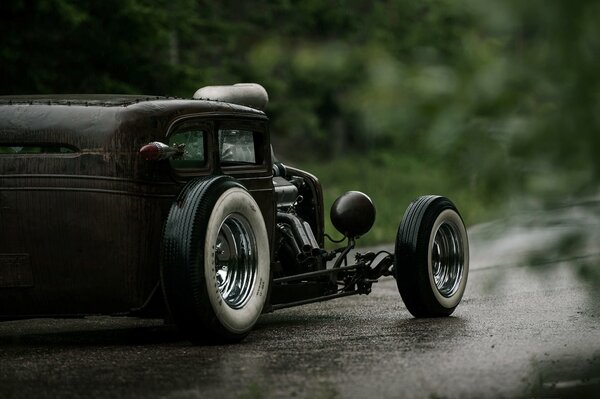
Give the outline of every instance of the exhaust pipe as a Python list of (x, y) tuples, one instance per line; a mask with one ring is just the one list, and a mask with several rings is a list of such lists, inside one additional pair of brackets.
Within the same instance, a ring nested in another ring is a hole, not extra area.
[(288, 225), (292, 232), (294, 238), (297, 243), (298, 249), (305, 255), (315, 256), (321, 253), (321, 250), (308, 223), (302, 221), (295, 215), (289, 213), (277, 212), (277, 222)]
[(302, 263), (307, 259), (307, 255), (302, 251), (298, 245), (297, 241), (294, 236), (289, 225), (285, 224), (279, 224), (278, 227), (279, 230), (284, 237), (286, 242), (295, 255), (298, 262)]

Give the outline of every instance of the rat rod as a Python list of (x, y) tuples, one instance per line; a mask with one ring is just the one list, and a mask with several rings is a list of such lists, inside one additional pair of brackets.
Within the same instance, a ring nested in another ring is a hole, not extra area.
[(353, 262), (349, 258), (358, 238), (368, 232), (375, 221), (375, 208), (367, 195), (353, 190), (339, 197), (331, 208), (331, 222), (344, 237), (338, 249), (326, 250), (322, 188), (315, 176), (277, 161), (272, 152), (265, 108), (269, 98), (262, 85), (252, 84), (209, 86), (198, 90), (191, 99), (121, 95), (0, 96), (0, 318), (66, 317), (98, 314), (171, 318), (192, 342), (234, 342), (246, 336), (262, 313), (357, 294), (369, 294), (372, 284), (383, 276), (394, 276), (405, 305), (415, 317), (450, 316), (463, 297), (469, 268), (468, 238), (464, 224), (453, 202), (442, 196), (421, 196), (410, 204), (400, 223), (393, 253), (355, 253)]

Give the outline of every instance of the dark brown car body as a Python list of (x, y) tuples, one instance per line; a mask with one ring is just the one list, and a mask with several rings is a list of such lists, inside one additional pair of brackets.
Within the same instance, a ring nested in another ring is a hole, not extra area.
[[(273, 258), (277, 206), (273, 183), (273, 167), (267, 118), (262, 111), (239, 105), (215, 101), (125, 96), (0, 97), (0, 148), (5, 150), (0, 155), (0, 316), (5, 318), (58, 315), (103, 314), (124, 314), (161, 302), (159, 259), (164, 224), (170, 208), (186, 182), (199, 176), (229, 174), (246, 187), (259, 205), (267, 227)], [(200, 167), (178, 168), (168, 160), (153, 162), (142, 159), (139, 149), (151, 141), (169, 142), (169, 136), (183, 123), (197, 124), (204, 130), (205, 162)], [(254, 132), (256, 163), (252, 165), (226, 165), (221, 163), (216, 133), (220, 127), (241, 128)], [(323, 245), (323, 216), (321, 190), (316, 180), (306, 175), (311, 182), (311, 211), (305, 218), (311, 225), (319, 244)], [(15, 148), (22, 151), (10, 153)]]
[[(262, 313), (353, 295), (366, 295), (380, 278), (394, 276), (406, 308), (416, 317), (441, 317), (450, 315), (460, 302), (466, 287), (469, 261), (467, 230), (455, 205), (446, 197), (434, 195), (420, 196), (409, 205), (399, 225), (394, 254), (386, 251), (351, 254), (357, 239), (367, 233), (375, 221), (376, 209), (367, 194), (349, 190), (331, 204), (331, 223), (344, 237), (336, 242), (324, 233), (323, 200), (320, 182), (309, 173), (282, 164), (273, 156), (265, 107), (269, 99), (266, 90), (258, 84), (246, 83), (229, 86), (207, 86), (198, 90), (190, 100), (155, 97), (96, 95), (0, 97), (0, 319), (103, 314), (170, 318), (192, 343), (236, 343), (248, 334)], [(324, 246), (325, 236), (339, 246), (329, 251)]]

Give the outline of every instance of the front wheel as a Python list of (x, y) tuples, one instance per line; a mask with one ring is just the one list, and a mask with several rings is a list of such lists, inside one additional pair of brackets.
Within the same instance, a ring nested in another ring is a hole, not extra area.
[(410, 204), (402, 219), (397, 236), (395, 250), (395, 276), (400, 294), (408, 310), (414, 317), (429, 317), (448, 316), (453, 312), (461, 300), (465, 290), (469, 268), (469, 250), (467, 232), (463, 221), (454, 204), (448, 198), (437, 196), (424, 196), (418, 198)]

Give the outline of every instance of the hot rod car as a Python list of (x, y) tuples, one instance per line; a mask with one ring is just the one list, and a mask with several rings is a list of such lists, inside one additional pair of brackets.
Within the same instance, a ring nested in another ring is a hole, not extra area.
[(375, 207), (367, 195), (351, 190), (337, 199), (331, 207), (331, 222), (344, 237), (337, 249), (325, 249), (323, 190), (315, 175), (279, 162), (272, 152), (265, 108), (269, 98), (264, 88), (256, 84), (210, 86), (199, 89), (191, 99), (122, 95), (49, 95), (0, 97), (0, 317), (4, 319), (92, 315), (96, 314), (162, 317), (173, 321), (192, 342), (233, 342), (247, 335), (262, 313), (345, 296), (370, 293), (372, 284), (384, 276), (394, 276), (406, 307), (416, 317), (450, 316), (463, 297), (469, 269), (468, 241), (465, 226), (453, 202), (442, 196), (420, 196), (409, 205), (398, 228), (394, 253), (357, 253), (349, 259), (359, 237), (367, 233), (375, 221)]

